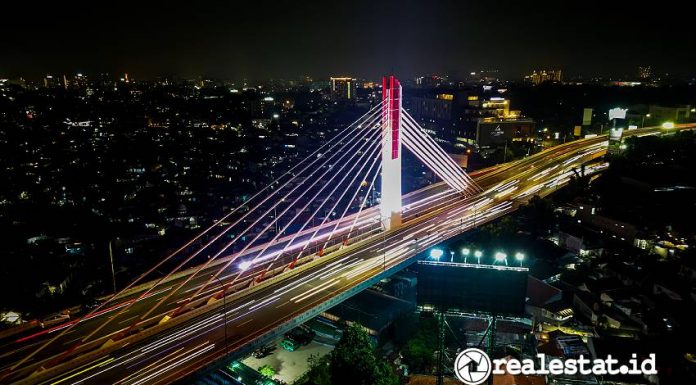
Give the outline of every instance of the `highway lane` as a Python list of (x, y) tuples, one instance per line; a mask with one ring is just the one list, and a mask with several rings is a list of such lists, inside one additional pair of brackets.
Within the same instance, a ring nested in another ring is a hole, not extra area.
[[(544, 166), (544, 164), (539, 164), (539, 161), (532, 159), (534, 157), (532, 157), (516, 162), (508, 167), (504, 167), (489, 175), (482, 179), (482, 184), (484, 183), (488, 186), (497, 181), (503, 181), (510, 178), (511, 176), (515, 176), (519, 177), (525, 175), (525, 173), (530, 173), (534, 171), (534, 169), (539, 170), (540, 167)], [(573, 142), (566, 146), (560, 146), (554, 150), (552, 158), (558, 161), (561, 157), (561, 154), (565, 154), (569, 158), (573, 157), (567, 154), (571, 154), (579, 148), (587, 147), (593, 144), (597, 144), (606, 141), (606, 139), (599, 138), (592, 141), (593, 140), (588, 140), (583, 143), (579, 143)], [(497, 209), (489, 202), (484, 205), (481, 205), (478, 209), (479, 223), (481, 223), (480, 221), (486, 220), (486, 216), (495, 215)], [(519, 186), (515, 185), (518, 183), (513, 183), (513, 185), (507, 186), (501, 186), (506, 188), (506, 190), (511, 190), (506, 193), (503, 191), (498, 191), (494, 194), (504, 194), (499, 197), (495, 198), (494, 201), (499, 200), (505, 198), (507, 193), (513, 193), (517, 190), (521, 191), (528, 186), (524, 185)], [(310, 284), (310, 287), (297, 286), (298, 288), (303, 287), (301, 292), (305, 292), (309, 291), (311, 294), (311, 290), (317, 290), (316, 293), (323, 292), (338, 284), (334, 282), (325, 287), (321, 286), (313, 287)], [(416, 226), (410, 227), (404, 227), (403, 231), (408, 231), (411, 236), (416, 237), (412, 234), (418, 235), (422, 237), (430, 237), (430, 235), (424, 235), (416, 232), (420, 228)], [(374, 244), (362, 244), (359, 249), (360, 253), (355, 254), (365, 253), (371, 245), (374, 246)], [(450, 225), (449, 220), (443, 221), (443, 217), (437, 217), (429, 220), (431, 221), (435, 221), (435, 223), (449, 223), (449, 227)], [(202, 355), (209, 354), (213, 354), (218, 349), (212, 348), (201, 354)], [(266, 298), (261, 295), (268, 295), (268, 293), (264, 291), (257, 292), (263, 294), (253, 294), (261, 296), (257, 298)], [(430, 241), (434, 242), (438, 242), (442, 239), (437, 236), (432, 238)], [(448, 216), (451, 216), (454, 211), (457, 207), (448, 209)], [(283, 298), (279, 297), (275, 298), (271, 295), (272, 296), (267, 298), (273, 298), (272, 302), (280, 301)], [(540, 190), (540, 193), (545, 193), (543, 192), (554, 187), (549, 186), (544, 188)], [(190, 357), (191, 355), (196, 353), (196, 351), (193, 351), (181, 357)], [(461, 202), (457, 197), (447, 202)], [(317, 266), (323, 266), (331, 260), (330, 258), (327, 258), (325, 263), (320, 264)], [(439, 229), (437, 230), (443, 234), (447, 234), (447, 230)], [(363, 261), (355, 266), (359, 265), (364, 268), (366, 262)], [(545, 181), (550, 178), (539, 178), (537, 182)], [(207, 349), (209, 345), (202, 345), (199, 349)], [(256, 305), (251, 305), (248, 307), (252, 310), (259, 309), (258, 306), (252, 309), (250, 308)], [(432, 211), (433, 207), (428, 206), (426, 211)], [(396, 242), (397, 240), (390, 235), (389, 241), (393, 240)], [(249, 323), (257, 324), (257, 321), (252, 319)], [(432, 222), (423, 222), (428, 226), (432, 225)], [(528, 168), (528, 170), (522, 172), (518, 171), (524, 168)], [(464, 221), (464, 217), (460, 218), (454, 218), (457, 220)], [(237, 315), (236, 312), (228, 315), (232, 317)], [(435, 186), (430, 189), (434, 191), (439, 187)], [(563, 164), (557, 163), (554, 167), (559, 167)], [(237, 325), (237, 329), (236, 332), (239, 333), (240, 325)], [(242, 332), (240, 335), (242, 336), (250, 334)], [(266, 307), (269, 303), (263, 303), (262, 306)], [(550, 167), (553, 163), (548, 163), (545, 165)], [(371, 270), (367, 269), (365, 273), (369, 274)], [(572, 166), (575, 163), (565, 165), (568, 167)], [(531, 187), (540, 185), (540, 183), (536, 183)], [(300, 297), (301, 301), (303, 301), (307, 298)], [(362, 275), (360, 273), (354, 277), (359, 277)], [(577, 162), (583, 159), (575, 159), (576, 163)], [(115, 365), (118, 363), (108, 363), (111, 365)], [(355, 263), (355, 260), (351, 260), (350, 264), (351, 263)], [(277, 321), (276, 317), (272, 317), (272, 319)], [(390, 248), (394, 246), (393, 244), (390, 244)], [(565, 162), (568, 159), (562, 158)], [(556, 174), (549, 173), (549, 176)], [(462, 229), (455, 229), (455, 232)], [(542, 157), (546, 157), (548, 155), (542, 155)], [(511, 208), (513, 206), (509, 206), (507, 209)], [(375, 240), (372, 242), (376, 242), (379, 240)], [(395, 257), (403, 257), (398, 255)], [(231, 339), (230, 343), (234, 343)], [(108, 364), (100, 364), (105, 366)], [(398, 236), (398, 231), (395, 236)], [(263, 302), (262, 300), (257, 303)], [(494, 210), (492, 211), (486, 211), (488, 210)], [(310, 274), (307, 271), (306, 274)], [(134, 307), (134, 313), (136, 310)], [(260, 313), (255, 311), (254, 313)], [(373, 266), (372, 268), (377, 268)], [(249, 335), (254, 335), (253, 333)], [(288, 301), (283, 302), (287, 303)], [(375, 263), (374, 261), (371, 263)], [(417, 220), (421, 221), (420, 219)]]
[[(137, 304), (133, 308), (131, 312), (133, 314), (138, 314), (142, 309), (147, 307), (149, 301), (146, 301), (141, 304)], [(155, 320), (162, 315), (171, 310), (163, 306), (164, 311), (160, 314), (157, 314), (150, 319)], [(89, 329), (89, 325), (87, 324), (83, 327), (76, 331), (77, 332), (83, 333), (84, 331)], [(161, 291), (155, 291), (153, 296), (151, 297), (153, 300), (157, 298), (157, 294), (164, 293)], [(104, 337), (108, 337), (118, 330), (106, 330), (112, 333), (104, 334)], [(191, 282), (193, 286), (197, 286), (202, 278)], [(115, 326), (119, 326), (122, 322), (113, 322), (112, 325)], [(409, 208), (408, 201), (409, 200), (405, 199), (406, 203), (405, 209), (408, 210)], [(416, 201), (419, 197), (417, 192), (413, 195), (417, 198), (413, 200)], [(571, 151), (573, 146), (567, 146)], [(433, 186), (437, 189), (443, 186)], [(187, 293), (187, 290), (183, 290), (182, 293)], [(523, 163), (527, 160), (524, 160), (519, 163)], [(68, 343), (69, 343), (75, 340), (69, 340)], [(432, 189), (423, 189), (426, 190), (434, 190)], [(163, 290), (167, 290), (166, 286)], [(206, 277), (205, 275), (202, 275), (202, 277)], [(128, 321), (129, 317), (125, 320)], [(81, 335), (76, 333), (75, 333), (77, 335)]]
[[(26, 354), (28, 347), (36, 345), (64, 329), (78, 318), (73, 321), (44, 328), (37, 327), (5, 338), (0, 340), (0, 369), (10, 364), (16, 356), (13, 352)], [(79, 325), (80, 329), (76, 329), (69, 334), (78, 335), (82, 331), (91, 329), (103, 321), (105, 317), (110, 317), (124, 306), (126, 302), (138, 296), (152, 286), (151, 282), (135, 287), (108, 304), (101, 310)], [(114, 321), (114, 325), (121, 324), (131, 318), (130, 314), (137, 314), (142, 309), (150, 306), (165, 295), (192, 273), (195, 268), (190, 268), (161, 283), (162, 288), (155, 290), (133, 306), (133, 308)], [(425, 198), (431, 205), (435, 200), (432, 196), (448, 189), (445, 184), (437, 184), (404, 196), (405, 210), (405, 219), (418, 214)], [(238, 280), (246, 286), (249, 282), (249, 278), (258, 274), (259, 269), (268, 266), (264, 262), (276, 255), (277, 251), (284, 248), (295, 235), (289, 235), (281, 238), (265, 252), (263, 257)], [(364, 234), (374, 233), (379, 228), (379, 224), (373, 220), (378, 213), (377, 208), (372, 207), (363, 211), (357, 221), (351, 239), (358, 239)], [(350, 215), (340, 221), (331, 221), (320, 227), (315, 238), (321, 239), (336, 227), (338, 228), (333, 243), (340, 243), (342, 237), (353, 224), (355, 215)], [(191, 295), (191, 288), (198, 288), (220, 264), (232, 257), (226, 257), (214, 262), (181, 290), (182, 295)], [(296, 247), (302, 247), (308, 237), (314, 233), (315, 229), (309, 229), (302, 232), (292, 244)], [(266, 245), (263, 244), (252, 248), (242, 255), (237, 254), (233, 257), (242, 261), (253, 256)], [(287, 265), (297, 254), (297, 249), (293, 252), (287, 251), (283, 257), (278, 260), (277, 265)], [(125, 327), (122, 325), (117, 329), (109, 328), (101, 336), (109, 335)], [(220, 278), (223, 283), (229, 282), (235, 274), (229, 274)], [(174, 309), (170, 306), (162, 308), (161, 315)], [(203, 297), (210, 294), (210, 290), (219, 290), (216, 285), (201, 295)], [(442, 199), (455, 193), (449, 191), (438, 199)], [(313, 254), (314, 250), (306, 250), (302, 256)], [(174, 303), (184, 298), (173, 297)], [(367, 221), (369, 229), (362, 229)], [(65, 342), (75, 341), (73, 337)]]
[[(107, 305), (94, 315), (75, 326), (29, 362), (30, 366), (25, 371), (30, 370), (48, 362), (63, 351), (69, 349), (77, 343), (80, 338), (95, 329), (107, 319), (113, 318), (107, 327), (101, 330), (90, 345), (81, 346), (72, 353), (74, 355), (97, 346), (121, 332), (138, 319), (137, 315), (150, 309), (154, 302), (169, 294), (174, 288), (185, 280), (195, 269), (191, 268), (162, 283), (158, 288), (125, 310), (125, 306), (128, 301), (135, 298), (151, 287), (151, 283), (136, 287)], [(78, 319), (43, 329), (37, 328), (6, 338), (0, 342), (0, 370), (8, 367), (37, 347), (65, 329)], [(167, 303), (142, 322), (154, 324), (175, 309), (218, 268), (220, 264), (226, 262), (230, 256), (213, 263), (187, 284)], [(408, 208), (404, 210), (406, 219), (413, 215), (418, 215), (425, 199), (430, 204), (454, 194), (451, 190), (439, 197), (432, 197), (448, 189), (444, 184), (437, 184), (404, 196), (404, 201)], [(264, 253), (264, 258), (242, 275), (236, 289), (247, 287), (251, 278), (257, 276), (260, 269), (268, 265), (263, 262), (284, 246), (295, 236), (290, 235), (282, 238)], [(378, 221), (373, 220), (377, 214), (377, 208), (370, 208), (363, 211), (357, 221), (357, 225), (351, 240), (360, 238), (361, 234), (368, 234), (379, 229)], [(339, 229), (334, 241), (340, 243), (341, 237), (353, 223), (355, 215), (351, 215), (338, 222), (338, 227), (335, 221), (324, 224), (318, 232), (319, 236), (329, 233), (335, 226)], [(220, 290), (220, 284), (228, 284), (237, 274), (237, 265), (233, 265), (230, 273), (220, 277), (220, 281), (203, 291), (199, 297), (204, 300)], [(286, 258), (278, 260), (278, 265), (287, 265), (297, 254), (287, 252)], [(303, 231), (294, 244), (302, 246), (302, 236), (307, 237), (313, 233), (315, 229)], [(247, 251), (242, 257), (252, 256), (265, 245), (260, 245)], [(368, 230), (360, 230), (358, 226), (364, 226), (365, 221), (369, 222)], [(304, 255), (311, 254), (305, 251)]]
[[(0, 364), (0, 369), (8, 365), (30, 348), (35, 347), (41, 342), (64, 329), (70, 323), (48, 327), (42, 330), (31, 330), (19, 335), (0, 341)], [(432, 209), (436, 203), (445, 204), (456, 194), (448, 188), (443, 182), (409, 194), (404, 196), (404, 215), (406, 221), (412, 216), (418, 216), (425, 205), (427, 209)], [(163, 289), (154, 291), (133, 306), (130, 310), (119, 315), (106, 330), (97, 337), (106, 337), (112, 335), (126, 327), (125, 321), (134, 320), (130, 314), (138, 314), (142, 309), (146, 309), (151, 306), (152, 302), (170, 294), (170, 290), (184, 280), (194, 269), (188, 269), (171, 280), (163, 282)], [(151, 286), (142, 285), (122, 296), (89, 319), (81, 323), (75, 330), (70, 332), (72, 336), (83, 335), (84, 331), (94, 328), (103, 321), (105, 317), (111, 317), (122, 309), (124, 303), (138, 295)], [(200, 278), (196, 278), (181, 290), (181, 294), (190, 294), (192, 288), (197, 287), (223, 262), (228, 259), (222, 259), (200, 273)], [(264, 255), (264, 260), (273, 257), (275, 251), (284, 247), (291, 237), (288, 236), (280, 239), (278, 243), (270, 247)], [(361, 224), (364, 218), (373, 218), (377, 213), (376, 207), (364, 210), (357, 223)], [(173, 306), (163, 306), (160, 313), (156, 313), (149, 319), (153, 320), (173, 310)], [(339, 223), (338, 228), (348, 228), (353, 221), (354, 215), (351, 215)], [(335, 222), (329, 222), (318, 231), (319, 236), (334, 228)], [(302, 246), (303, 237), (308, 237), (314, 230), (305, 230), (294, 244)], [(252, 267), (247, 275), (241, 277), (240, 282), (249, 283), (244, 279), (259, 272)], [(62, 338), (55, 343), (57, 349), (65, 348)], [(372, 226), (368, 226), (367, 232), (373, 232), (379, 228), (375, 222)], [(249, 250), (245, 255), (252, 255), (264, 245)], [(494, 167), (484, 172), (493, 174), (502, 167)], [(289, 263), (290, 252), (284, 261), (281, 257), (278, 264)], [(226, 277), (221, 277), (221, 281), (225, 283), (232, 279), (231, 274)], [(75, 338), (69, 338), (64, 342), (68, 344), (75, 342)], [(172, 305), (184, 298), (173, 297)], [(205, 297), (214, 287), (201, 294)], [(340, 240), (340, 231), (336, 238)], [(483, 174), (479, 172), (471, 175)]]
[[(190, 268), (162, 283), (159, 288), (143, 298), (126, 310), (124, 305), (151, 287), (152, 283), (137, 286), (107, 305), (101, 310), (75, 326), (29, 362), (34, 367), (47, 362), (61, 352), (75, 345), (81, 336), (85, 335), (96, 328), (106, 319), (113, 318), (107, 327), (101, 330), (90, 345), (78, 348), (73, 354), (92, 348), (119, 333), (138, 320), (137, 315), (150, 308), (154, 302), (171, 293), (175, 287), (184, 281), (195, 269)], [(41, 329), (37, 327), (16, 335), (0, 340), (0, 370), (8, 367), (27, 354), (77, 321), (76, 317), (73, 321)], [(426, 204), (431, 208), (438, 203), (444, 204), (455, 194), (443, 182), (408, 194), (404, 195), (404, 219), (419, 215)], [(179, 293), (143, 322), (154, 323), (176, 308), (218, 268), (220, 264), (226, 262), (230, 256), (213, 263), (182, 288)], [(357, 241), (362, 236), (379, 231), (378, 214), (377, 208), (373, 207), (363, 211), (358, 219), (350, 241)], [(261, 260), (241, 276), (236, 289), (247, 287), (251, 278), (258, 276), (259, 270), (267, 266), (264, 262), (274, 255), (276, 251), (284, 247), (294, 236), (290, 235), (282, 238), (268, 249)], [(336, 221), (326, 223), (318, 230), (318, 237), (327, 234), (336, 227), (340, 230), (334, 238), (334, 243), (340, 243), (341, 237), (353, 223), (355, 215), (349, 215), (336, 225)], [(220, 284), (228, 284), (235, 276), (237, 271), (233, 268), (231, 273), (223, 276), (200, 295), (201, 299), (207, 299), (212, 293), (220, 291)], [(293, 244), (301, 246), (304, 239), (313, 233), (315, 229), (304, 230)], [(285, 266), (298, 254), (286, 252), (284, 258), (279, 259), (277, 265)], [(253, 255), (265, 245), (260, 245), (247, 251), (240, 260)], [(496, 170), (497, 166), (475, 173), (480, 175)], [(367, 230), (359, 228), (364, 227), (364, 222), (368, 222)], [(302, 255), (308, 255), (312, 252), (306, 252)]]

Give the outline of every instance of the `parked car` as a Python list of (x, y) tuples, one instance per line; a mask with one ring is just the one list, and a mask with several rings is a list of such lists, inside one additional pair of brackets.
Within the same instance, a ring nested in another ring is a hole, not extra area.
[(258, 359), (263, 358), (269, 355), (276, 349), (276, 345), (266, 345), (254, 351), (253, 356)]

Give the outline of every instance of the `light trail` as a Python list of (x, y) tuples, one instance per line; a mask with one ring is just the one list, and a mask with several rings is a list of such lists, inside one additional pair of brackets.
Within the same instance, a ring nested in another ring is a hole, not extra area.
[[(346, 272), (354, 272), (370, 264), (371, 269), (376, 269), (380, 261), (395, 264), (410, 257), (412, 253), (399, 248), (399, 239), (406, 239), (418, 248), (412, 252), (424, 249), (438, 241), (472, 226), (505, 214), (513, 210), (532, 194), (526, 194), (534, 188), (542, 196), (551, 193), (560, 185), (566, 183), (573, 174), (573, 169), (605, 151), (597, 146), (602, 140), (594, 142), (590, 140), (563, 147), (517, 162), (512, 166), (500, 167), (488, 177), (487, 185), (498, 183), (506, 183), (522, 175), (530, 174), (529, 178), (521, 179), (520, 188), (510, 195), (500, 198), (505, 202), (498, 202), (493, 193), (489, 190), (474, 200), (459, 202), (456, 198), (443, 202), (438, 202), (437, 209), (427, 204), (417, 211), (425, 213), (419, 218), (414, 218), (404, 224), (404, 228), (387, 234), (383, 241), (371, 238), (346, 251), (346, 261), (341, 264), (330, 267), (332, 270), (308, 280), (303, 280), (290, 292), (281, 290), (279, 299), (295, 296), (307, 290), (304, 285), (313, 285), (315, 279), (325, 282), (331, 282), (331, 277)], [(547, 172), (545, 177), (539, 178), (537, 183), (531, 179), (538, 178), (538, 171), (550, 167), (556, 167), (570, 157), (577, 155), (572, 151), (578, 151), (586, 156), (575, 159), (575, 163), (568, 164), (570, 170), (560, 170), (556, 173)], [(332, 294), (358, 283), (355, 281), (369, 278), (373, 270), (368, 269), (370, 274), (350, 276), (355, 280), (344, 279), (339, 282), (340, 286), (332, 287)], [(196, 329), (201, 338), (214, 330), (219, 330), (222, 320), (218, 317), (205, 326), (204, 330)], [(389, 248), (395, 248), (396, 252), (388, 252), (383, 255), (373, 254), (365, 255), (381, 242)], [(156, 347), (153, 351), (162, 352), (172, 344), (182, 343), (182, 334), (164, 344)], [(111, 362), (101, 367), (92, 369), (73, 378), (78, 381), (113, 364)], [(274, 308), (267, 303), (255, 309), (254, 321), (264, 312), (270, 311)], [(240, 320), (235, 326), (250, 325), (249, 312), (244, 312), (238, 316)], [(292, 280), (274, 282), (271, 288), (289, 288), (288, 282), (294, 282), (300, 278), (295, 276)], [(317, 295), (302, 300), (305, 308), (313, 305), (321, 298)], [(605, 164), (586, 167), (587, 174), (605, 168)], [(143, 360), (134, 367), (141, 368), (151, 363), (143, 356), (137, 360)], [(261, 299), (268, 298), (267, 291), (262, 290), (253, 296)], [(321, 264), (307, 269), (310, 274), (326, 265)], [(475, 213), (471, 203), (486, 213)], [(178, 363), (173, 361), (172, 364), (191, 365), (190, 361)], [(132, 351), (129, 346), (123, 350), (129, 355)], [(461, 218), (451, 215), (452, 212), (461, 213)], [(326, 263), (332, 262), (334, 257), (328, 256)], [(174, 367), (168, 368), (174, 373), (180, 370)], [(194, 332), (187, 338), (198, 338)], [(158, 373), (157, 376), (170, 375), (165, 372)], [(484, 197), (493, 201), (477, 200)], [(35, 365), (40, 365), (40, 361), (36, 361)], [(430, 204), (435, 205), (435, 198)], [(238, 306), (238, 302), (230, 306)], [(243, 305), (239, 310), (246, 309)], [(283, 321), (279, 319), (272, 322)]]

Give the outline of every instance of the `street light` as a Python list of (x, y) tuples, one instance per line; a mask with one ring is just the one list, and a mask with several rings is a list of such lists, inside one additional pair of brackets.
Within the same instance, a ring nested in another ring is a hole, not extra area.
[(675, 126), (673, 122), (668, 122), (670, 121), (662, 123), (662, 128), (665, 129), (673, 129)]
[(518, 251), (515, 255), (515, 259), (520, 263), (520, 267), (522, 267), (522, 264), (525, 258), (525, 255), (523, 253), (519, 252)]
[(470, 254), (470, 249), (468, 248), (463, 248), (462, 250), (462, 254), (464, 257), (464, 263), (467, 263), (467, 258)]
[(497, 252), (494, 257), (496, 262), (505, 262), (506, 266), (507, 264), (507, 256), (505, 253), (501, 252)]
[(432, 249), (429, 254), (430, 258), (435, 260), (439, 260), (442, 256), (444, 253), (442, 249)]
[(241, 271), (245, 271), (251, 267), (252, 263), (252, 261), (248, 260), (246, 261), (244, 261), (240, 262), (239, 267)]
[(478, 260), (478, 264), (480, 264), (480, 261), (483, 254), (480, 250), (476, 250), (474, 253), (474, 255), (477, 259)]

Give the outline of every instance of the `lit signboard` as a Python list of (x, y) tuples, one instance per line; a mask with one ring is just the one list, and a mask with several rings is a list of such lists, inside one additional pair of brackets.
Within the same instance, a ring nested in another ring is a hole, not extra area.
[(609, 118), (610, 120), (617, 119), (624, 119), (626, 118), (626, 114), (628, 110), (626, 109), (618, 108), (618, 107), (609, 110)]

